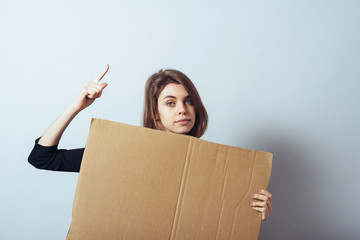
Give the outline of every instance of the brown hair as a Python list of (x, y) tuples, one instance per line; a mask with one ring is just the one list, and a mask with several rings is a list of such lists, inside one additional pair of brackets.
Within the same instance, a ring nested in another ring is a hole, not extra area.
[(177, 70), (169, 69), (162, 70), (162, 69), (150, 76), (146, 83), (145, 88), (144, 110), (143, 113), (143, 126), (154, 129), (164, 130), (164, 128), (160, 121), (156, 121), (157, 109), (157, 101), (159, 96), (161, 92), (167, 84), (172, 83), (179, 84), (183, 85), (189, 94), (194, 106), (196, 114), (196, 120), (193, 128), (186, 134), (188, 135), (200, 138), (205, 132), (207, 128), (208, 116), (206, 110), (196, 89), (194, 85), (188, 77), (183, 73)]

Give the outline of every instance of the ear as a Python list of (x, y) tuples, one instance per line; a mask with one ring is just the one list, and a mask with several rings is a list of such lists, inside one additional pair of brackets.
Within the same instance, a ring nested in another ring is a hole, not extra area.
[(159, 117), (157, 113), (155, 113), (155, 120), (158, 121), (159, 119)]

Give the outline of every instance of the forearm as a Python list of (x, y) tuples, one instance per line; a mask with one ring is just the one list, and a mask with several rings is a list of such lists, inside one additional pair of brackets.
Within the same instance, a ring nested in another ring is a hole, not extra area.
[(53, 146), (59, 143), (63, 133), (67, 127), (73, 119), (80, 111), (75, 109), (73, 105), (71, 103), (66, 109), (57, 119), (45, 132), (39, 140), (38, 143), (43, 146)]
[(104, 76), (107, 72), (110, 66), (107, 66), (105, 70), (96, 78), (91, 82), (86, 83), (78, 95), (73, 103), (69, 105), (66, 109), (60, 116), (45, 132), (39, 140), (37, 144), (44, 146), (53, 146), (59, 143), (60, 140), (63, 133), (67, 127), (73, 119), (79, 112), (87, 107), (93, 103), (95, 99), (100, 97), (103, 89), (107, 86), (107, 83), (102, 83), (99, 85), (98, 83)]

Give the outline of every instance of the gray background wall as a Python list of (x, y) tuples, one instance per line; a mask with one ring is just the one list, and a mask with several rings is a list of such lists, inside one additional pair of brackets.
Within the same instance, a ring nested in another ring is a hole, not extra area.
[(91, 116), (140, 126), (144, 84), (149, 76), (161, 68), (173, 68), (181, 70), (191, 78), (199, 90), (210, 116), (209, 128), (203, 139), (224, 144), (272, 152), (275, 156), (269, 190), (273, 193), (273, 214), (262, 226), (261, 239), (359, 239), (359, 156), (360, 130), (359, 126), (360, 26), (360, 1), (281, 1), (139, 1), (0, 1), (1, 130), (0, 137), (0, 239), (65, 239), (71, 220), (72, 205), (78, 174), (36, 170), (26, 162), (35, 141), (76, 96), (85, 82), (92, 80), (109, 63), (111, 68), (105, 79), (109, 84), (101, 99), (77, 116), (65, 133), (60, 144), (61, 148), (83, 147), (86, 142)]

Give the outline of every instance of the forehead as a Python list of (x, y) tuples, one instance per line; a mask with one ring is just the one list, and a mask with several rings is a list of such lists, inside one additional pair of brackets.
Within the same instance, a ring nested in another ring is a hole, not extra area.
[(173, 96), (177, 98), (183, 98), (189, 95), (189, 94), (185, 88), (182, 84), (180, 84), (168, 83), (160, 93), (159, 98), (161, 99), (167, 96)]

